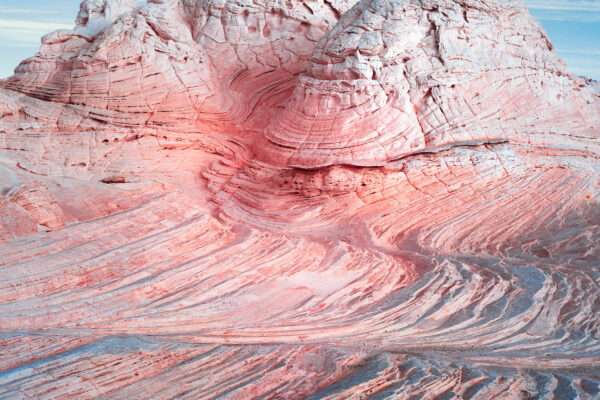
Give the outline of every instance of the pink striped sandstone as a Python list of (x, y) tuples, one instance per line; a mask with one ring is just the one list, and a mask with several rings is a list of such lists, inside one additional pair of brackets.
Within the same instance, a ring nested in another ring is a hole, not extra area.
[(571, 75), (539, 25), (519, 1), (468, 0), (336, 1), (152, 1), (135, 8), (135, 1), (85, 0), (74, 28), (45, 35), (39, 53), (19, 65), (13, 77), (0, 82), (0, 374), (0, 398), (273, 398), (278, 399), (407, 398), (592, 398), (600, 394), (600, 244), (600, 97), (598, 83)]

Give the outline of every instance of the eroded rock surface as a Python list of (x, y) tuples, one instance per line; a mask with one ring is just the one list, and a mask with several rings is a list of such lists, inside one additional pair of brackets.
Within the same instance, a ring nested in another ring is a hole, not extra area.
[(413, 0), (363, 2), (344, 16), (316, 47), (306, 73), (302, 75), (286, 108), (265, 131), (265, 141), (260, 142), (259, 151), (265, 159), (303, 168), (312, 168), (332, 164), (375, 166), (420, 151), (441, 148), (448, 145), (480, 143), (507, 140), (530, 142), (556, 128), (557, 114), (569, 127), (569, 131), (558, 130), (557, 134), (568, 134), (575, 130), (589, 133), (598, 131), (598, 106), (582, 79), (570, 76), (540, 25), (531, 17), (520, 1), (485, 2), (425, 1)]
[[(267, 102), (290, 89), (299, 73), (304, 70), (316, 43), (336, 22), (340, 14), (349, 8), (351, 1), (278, 2), (200, 1), (152, 1), (129, 12), (136, 1), (89, 0), (82, 3), (75, 29), (58, 31), (43, 37), (39, 53), (21, 64), (3, 85), (37, 98), (65, 104), (66, 111), (77, 116), (75, 121), (69, 120), (62, 129), (79, 127), (79, 115), (93, 118), (95, 129), (99, 124), (134, 127), (171, 125), (191, 127), (208, 125), (212, 129), (242, 129), (237, 123), (245, 121), (262, 100)], [(255, 122), (261, 126), (271, 112), (267, 106)]]
[(13, 77), (0, 82), (0, 355), (0, 398), (205, 398), (342, 399), (527, 398), (583, 399), (600, 397), (600, 94), (597, 81), (571, 75), (539, 24), (518, 0), (276, 1), (152, 0), (138, 7), (130, 0), (85, 0), (73, 29), (46, 34), (37, 55), (20, 63)]

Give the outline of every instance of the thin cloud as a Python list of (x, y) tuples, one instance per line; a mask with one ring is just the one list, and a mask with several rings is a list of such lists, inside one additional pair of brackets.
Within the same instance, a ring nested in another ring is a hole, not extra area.
[[(0, 29), (0, 36), (6, 41), (10, 43), (9, 47), (38, 46), (40, 45), (42, 35), (43, 36), (51, 31), (39, 31), (41, 32), (33, 31), (24, 31), (4, 29)], [(1, 48), (7, 47), (4, 43)]]
[(557, 49), (557, 52), (567, 54), (576, 54), (590, 56), (600, 56), (600, 49), (595, 48), (593, 49)]
[(535, 17), (540, 20), (544, 21), (578, 22), (576, 23), (595, 23), (600, 22), (600, 2), (596, 1), (590, 1), (546, 0), (542, 1), (538, 0), (525, 0), (525, 4)]
[(5, 14), (19, 14), (24, 15), (39, 14), (43, 15), (52, 14), (57, 14), (61, 13), (57, 10), (40, 10), (25, 8), (4, 7), (0, 6), (0, 13)]
[(74, 25), (46, 22), (39, 22), (20, 20), (8, 20), (0, 19), (0, 28), (7, 28), (28, 30), (43, 31), (51, 31), (59, 29), (72, 29)]
[(567, 16), (563, 15), (540, 15), (538, 14), (534, 16), (539, 20), (544, 21), (572, 22), (585, 23), (596, 23), (600, 22), (600, 14), (581, 15), (571, 15)]
[(597, 1), (576, 1), (546, 0), (542, 1), (534, 0), (526, 0), (525, 3), (529, 9), (544, 10), (572, 11), (600, 12), (600, 3)]

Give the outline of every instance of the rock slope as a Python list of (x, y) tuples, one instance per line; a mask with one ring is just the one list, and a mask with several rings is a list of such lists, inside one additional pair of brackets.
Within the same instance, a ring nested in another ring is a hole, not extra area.
[(600, 99), (597, 83), (571, 75), (544, 32), (519, 0), (274, 1), (150, 0), (140, 6), (129, 0), (84, 0), (73, 29), (46, 34), (38, 53), (18, 66), (13, 77), (0, 81), (0, 384), (0, 398), (305, 399), (591, 399), (600, 396)]

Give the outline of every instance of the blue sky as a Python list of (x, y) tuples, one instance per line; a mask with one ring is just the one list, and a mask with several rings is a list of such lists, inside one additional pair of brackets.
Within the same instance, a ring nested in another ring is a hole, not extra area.
[[(567, 63), (571, 72), (600, 80), (600, 0), (524, 0), (532, 14), (540, 20), (561, 56)], [(0, 78), (10, 76), (20, 61), (35, 54), (39, 46), (41, 36), (56, 29), (72, 27), (79, 7), (80, 0), (0, 0)]]

